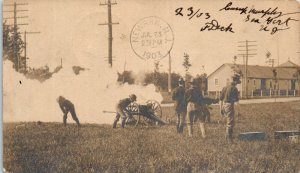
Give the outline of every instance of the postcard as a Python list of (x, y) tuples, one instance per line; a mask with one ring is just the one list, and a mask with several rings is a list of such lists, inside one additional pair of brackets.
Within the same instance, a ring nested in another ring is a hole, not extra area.
[(3, 171), (8, 173), (61, 172), (65, 173), (84, 172), (158, 172), (299, 172), (300, 168), (300, 53), (300, 8), (299, 1), (291, 0), (217, 0), (213, 1), (203, 0), (67, 0), (3, 0), (3, 15)]

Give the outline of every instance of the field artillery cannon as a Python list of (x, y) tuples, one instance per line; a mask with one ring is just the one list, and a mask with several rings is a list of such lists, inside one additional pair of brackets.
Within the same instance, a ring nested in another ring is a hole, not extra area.
[[(145, 102), (147, 103), (145, 104), (138, 104), (134, 102), (127, 106), (125, 111), (128, 116), (127, 121), (126, 119), (126, 124), (130, 125), (134, 125), (136, 126), (139, 124), (143, 124), (152, 125), (156, 124), (157, 125), (163, 125), (168, 124), (166, 120), (165, 121), (163, 117), (161, 105), (155, 100), (149, 100)], [(107, 113), (114, 113), (116, 112), (104, 111), (102, 112)]]
[(149, 100), (145, 103), (147, 104), (143, 104), (131, 103), (127, 108), (126, 106), (126, 111), (127, 111), (131, 118), (130, 117), (127, 121), (127, 124), (137, 125), (140, 124), (155, 124), (164, 125), (168, 122), (163, 119), (162, 110), (162, 109), (159, 103), (155, 100)]

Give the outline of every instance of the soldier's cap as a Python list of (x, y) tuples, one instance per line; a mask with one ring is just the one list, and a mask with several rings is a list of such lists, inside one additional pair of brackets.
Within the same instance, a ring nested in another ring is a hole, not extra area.
[(130, 96), (129, 94), (129, 98), (134, 101), (136, 101), (137, 97), (135, 94), (131, 94)]
[(56, 100), (57, 102), (61, 101), (66, 100), (63, 96), (59, 96)]
[(184, 80), (181, 76), (178, 80), (179, 85), (180, 84), (184, 84)]
[(232, 82), (238, 84), (240, 84), (241, 83), (240, 76), (241, 75), (235, 74), (232, 76)]
[(56, 101), (59, 102), (60, 99), (61, 101), (62, 96), (58, 96), (60, 97), (57, 97)]

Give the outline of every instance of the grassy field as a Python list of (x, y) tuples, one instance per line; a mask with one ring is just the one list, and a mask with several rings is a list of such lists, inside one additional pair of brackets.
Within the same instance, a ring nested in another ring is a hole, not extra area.
[[(198, 126), (195, 126), (195, 135), (192, 139), (187, 136), (187, 129), (182, 136), (175, 133), (175, 124), (164, 126), (149, 126), (131, 127), (112, 129), (110, 125), (85, 124), (79, 129), (72, 123), (66, 129), (59, 123), (4, 123), (4, 166), (7, 171), (17, 173), (51, 173), (60, 172), (64, 173), (87, 172), (155, 172), (159, 173), (166, 172), (250, 172), (300, 172), (300, 144), (291, 143), (287, 141), (274, 141), (274, 131), (281, 130), (299, 130), (300, 116), (300, 102), (292, 102), (288, 103), (273, 103), (241, 105), (241, 115), (236, 117), (235, 138), (239, 133), (249, 131), (265, 131), (268, 137), (267, 141), (245, 142), (235, 139), (235, 144), (228, 145), (224, 138), (224, 120), (217, 114), (218, 110), (215, 106), (212, 111), (212, 123), (206, 125), (208, 138), (202, 140)], [(164, 107), (164, 114), (173, 115), (173, 109)]]

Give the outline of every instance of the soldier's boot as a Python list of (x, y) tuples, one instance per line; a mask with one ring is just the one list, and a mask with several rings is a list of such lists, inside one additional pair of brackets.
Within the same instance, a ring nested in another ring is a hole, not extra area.
[(64, 115), (63, 118), (63, 123), (66, 128), (67, 122), (67, 116)]
[(200, 123), (200, 127), (201, 133), (203, 138), (206, 138), (205, 126), (204, 123)]
[(180, 127), (178, 123), (176, 127), (177, 133), (180, 133), (180, 128), (179, 130)]
[(178, 131), (178, 133), (181, 133), (179, 134), (183, 133), (183, 125), (180, 125)]
[(233, 143), (233, 129), (229, 128), (226, 128), (226, 137), (227, 141), (229, 144)]
[(123, 128), (124, 128), (126, 123), (126, 119), (122, 119), (121, 126)]
[(76, 123), (78, 127), (81, 127), (81, 125), (78, 119), (76, 122)]
[(113, 128), (116, 128), (117, 124), (118, 121), (116, 119), (113, 123)]
[(78, 119), (79, 118), (73, 118), (76, 123), (78, 127), (81, 127), (81, 125)]
[(189, 137), (192, 137), (193, 135), (193, 129), (191, 125), (188, 125), (188, 131)]

